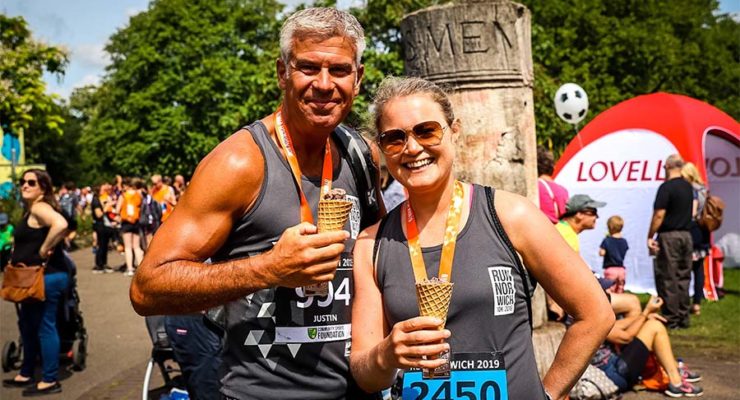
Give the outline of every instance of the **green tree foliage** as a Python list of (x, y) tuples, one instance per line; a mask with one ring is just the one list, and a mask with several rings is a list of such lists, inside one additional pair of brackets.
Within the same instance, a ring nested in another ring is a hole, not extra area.
[[(0, 13), (0, 123), (9, 127), (12, 132), (25, 131), (26, 139), (34, 140), (52, 134), (61, 135), (64, 114), (54, 101), (57, 97), (45, 93), (46, 86), (42, 78), (43, 71), (47, 71), (61, 76), (67, 63), (67, 56), (64, 50), (33, 40), (24, 18), (18, 17), (9, 17)], [(43, 158), (35, 154), (29, 154), (28, 162), (43, 162)]]
[[(70, 102), (73, 118), (83, 126), (81, 139), (83, 166), (89, 177), (117, 174), (132, 175), (191, 173), (199, 160), (221, 140), (242, 125), (272, 112), (279, 102), (275, 65), (283, 7), (277, 0), (154, 0), (146, 11), (132, 18), (129, 24), (111, 37), (107, 50), (113, 59), (101, 86), (77, 91)], [(717, 0), (521, 0), (532, 12), (532, 40), (535, 76), (534, 94), (538, 141), (560, 153), (574, 135), (573, 128), (558, 119), (553, 108), (553, 95), (561, 83), (576, 82), (588, 91), (591, 107), (586, 121), (619, 102), (638, 95), (661, 91), (685, 94), (712, 103), (736, 118), (740, 117), (740, 30), (738, 22), (718, 13)], [(364, 54), (365, 74), (362, 93), (356, 100), (348, 122), (358, 127), (366, 116), (372, 94), (385, 75), (403, 75), (403, 52), (399, 27), (404, 14), (444, 2), (439, 0), (367, 0), (363, 7), (351, 9), (365, 28), (369, 46)], [(319, 0), (315, 5), (334, 6), (336, 0)]]
[(278, 56), (279, 17), (282, 5), (273, 0), (154, 0), (148, 10), (132, 17), (128, 25), (112, 36), (106, 48), (113, 59), (101, 86), (83, 108), (90, 116), (81, 140), (86, 166), (92, 174), (119, 173), (130, 175), (192, 173), (198, 161), (220, 141), (244, 124), (273, 111), (278, 103), (280, 94), (275, 77), (275, 60)]
[(609, 107), (634, 96), (662, 91), (683, 94), (709, 102), (736, 118), (740, 117), (740, 25), (727, 16), (718, 14), (718, 2), (713, 0), (584, 0), (576, 2), (563, 0), (522, 0), (532, 11), (532, 42), (535, 67), (535, 109), (538, 140), (560, 153), (573, 136), (573, 130), (555, 115), (552, 100), (558, 87), (565, 82), (577, 82), (588, 92), (591, 106), (585, 123)]
[(63, 134), (50, 132), (43, 119), (33, 119), (30, 123), (25, 136), (25, 144), (26, 158), (31, 162), (44, 164), (52, 179), (54, 184), (58, 186), (67, 181), (78, 181), (81, 175), (81, 156), (78, 143), (82, 127), (79, 120), (72, 115), (68, 106), (62, 102), (54, 102), (48, 107), (49, 112), (60, 116), (61, 122), (57, 127)]

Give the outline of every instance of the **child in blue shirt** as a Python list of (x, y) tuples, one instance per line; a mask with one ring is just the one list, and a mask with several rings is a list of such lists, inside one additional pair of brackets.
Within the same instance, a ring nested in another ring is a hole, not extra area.
[(626, 253), (629, 248), (627, 241), (622, 236), (622, 231), (624, 223), (623, 219), (619, 215), (615, 215), (608, 218), (607, 225), (610, 234), (602, 241), (599, 251), (599, 255), (604, 257), (603, 263), (604, 277), (615, 282), (613, 286), (606, 291), (615, 293), (623, 293), (626, 279), (626, 269), (624, 266), (624, 260)]

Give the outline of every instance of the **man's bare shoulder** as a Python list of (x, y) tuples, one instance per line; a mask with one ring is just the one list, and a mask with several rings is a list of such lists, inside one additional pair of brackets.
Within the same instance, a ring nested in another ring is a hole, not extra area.
[(249, 131), (245, 129), (241, 129), (220, 143), (207, 155), (203, 159), (197, 168), (196, 173), (201, 171), (206, 172), (211, 168), (217, 168), (220, 172), (235, 173), (251, 173), (250, 168), (254, 166), (255, 158), (260, 160), (263, 158), (260, 150)]
[(249, 131), (242, 129), (223, 141), (217, 146), (201, 161), (196, 170), (187, 192), (187, 198), (195, 200), (199, 203), (204, 200), (230, 207), (241, 208), (244, 212), (258, 195), (264, 176), (264, 157)]

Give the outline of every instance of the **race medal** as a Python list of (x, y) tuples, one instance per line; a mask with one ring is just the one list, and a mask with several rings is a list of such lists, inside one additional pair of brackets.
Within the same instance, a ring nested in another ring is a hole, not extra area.
[(401, 399), (406, 400), (468, 399), (473, 400), (508, 400), (507, 378), (503, 356), (500, 352), (485, 352), (483, 353), (452, 353), (450, 363), (451, 374), (449, 378), (424, 379), (422, 371), (418, 369), (411, 369), (404, 371), (401, 390)]
[[(415, 278), (415, 286), (420, 316), (431, 316), (446, 321), (452, 293), (453, 285), (450, 281), (459, 222), (462, 214), (464, 191), (463, 184), (455, 179), (453, 195), (450, 202), (440, 260), (438, 278), (428, 279), (419, 239), (419, 235), (414, 212), (409, 202), (406, 203), (406, 228), (410, 258)], [(447, 353), (443, 353), (438, 356), (448, 362), (434, 369), (424, 369), (423, 378), (444, 378), (449, 377), (450, 367)], [(439, 329), (445, 328), (443, 323)], [(435, 356), (428, 359), (436, 359)]]
[[(302, 190), (301, 179), (302, 174), (300, 168), (287, 127), (284, 123), (281, 110), (279, 108), (275, 115), (275, 126), (276, 134), (279, 143), (284, 152), (294, 178), (300, 198), (301, 222), (308, 222), (314, 224), (313, 216), (307, 200)], [(331, 152), (331, 143), (329, 138), (327, 138), (323, 163), (321, 183), (320, 198), (330, 191), (332, 186), (333, 164)], [(303, 289), (306, 296), (327, 296), (329, 291), (328, 282), (324, 282), (304, 287)]]

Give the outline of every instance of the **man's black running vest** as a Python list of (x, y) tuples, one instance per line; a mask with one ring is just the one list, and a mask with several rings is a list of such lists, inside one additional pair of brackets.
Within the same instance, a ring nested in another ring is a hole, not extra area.
[[(503, 230), (497, 227), (492, 218), (484, 188), (473, 184), (473, 199), (468, 219), (457, 238), (451, 277), (454, 286), (446, 326), (451, 332), (449, 342), (452, 353), (475, 353), (497, 351), (503, 352), (506, 367), (509, 400), (545, 400), (544, 390), (538, 375), (533, 348), (527, 301), (529, 294), (517, 265), (517, 256)], [(377, 280), (382, 295), (385, 316), (390, 326), (419, 315), (415, 291), (414, 276), (409, 254), (408, 243), (402, 229), (403, 207), (397, 207), (387, 215), (382, 231), (378, 233)], [(422, 249), (428, 277), (437, 277), (442, 245)]]
[[(280, 287), (264, 289), (225, 306), (226, 334), (221, 372), (222, 393), (226, 396), (241, 399), (328, 399), (359, 398), (350, 375), (348, 360), (350, 349), (350, 301), (353, 290), (351, 253), (360, 228), (361, 212), (356, 186), (349, 164), (342, 151), (340, 164), (333, 172), (333, 188), (343, 188), (354, 203), (350, 219), (345, 228), (350, 234), (328, 297), (303, 297), (301, 288), (296, 289)], [(300, 224), (300, 200), (291, 170), (266, 128), (260, 121), (247, 126), (264, 157), (264, 177), (260, 193), (252, 209), (234, 225), (226, 242), (212, 258), (213, 262), (254, 256), (271, 249), (286, 228)], [(302, 187), (316, 220), (320, 188), (320, 178), (302, 178)]]

